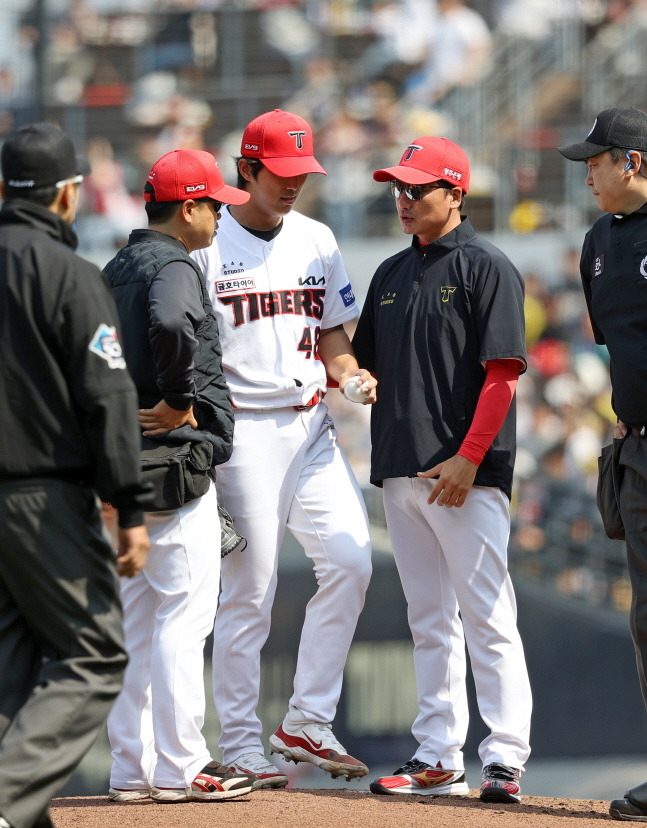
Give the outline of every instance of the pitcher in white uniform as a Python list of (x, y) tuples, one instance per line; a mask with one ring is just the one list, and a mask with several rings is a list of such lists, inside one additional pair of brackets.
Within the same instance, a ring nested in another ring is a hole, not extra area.
[(276, 588), (278, 552), (288, 527), (313, 563), (318, 589), (307, 606), (300, 642), (293, 691), (285, 718), (269, 741), (271, 750), (295, 761), (309, 761), (334, 776), (362, 777), (368, 767), (347, 753), (331, 729), (341, 691), (343, 670), (371, 573), (371, 553), (367, 515), (361, 492), (338, 442), (334, 424), (323, 400), (329, 380), (343, 388), (354, 376), (364, 392), (364, 404), (376, 401), (376, 380), (358, 365), (343, 325), (357, 317), (359, 311), (333, 235), (329, 228), (292, 210), (309, 173), (326, 173), (314, 157), (312, 133), (306, 121), (292, 113), (276, 110), (261, 115), (246, 126), (237, 163), (238, 187), (250, 193), (249, 203), (222, 212), (216, 244), (193, 255), (203, 268), (219, 326), (224, 369), (235, 407), (234, 449), (231, 460), (218, 468), (218, 495), (249, 544), (244, 552), (223, 559), (221, 598), (215, 624), (213, 662), (215, 703), (222, 729), (220, 742), (224, 763), (260, 777), (256, 787), (283, 788), (289, 779), (265, 758), (261, 723), (256, 713), (259, 696), (260, 652), (269, 634), (271, 611)]

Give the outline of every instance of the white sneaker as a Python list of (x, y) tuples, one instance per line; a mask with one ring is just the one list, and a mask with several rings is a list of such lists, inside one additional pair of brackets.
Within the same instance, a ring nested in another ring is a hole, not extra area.
[[(108, 797), (110, 800), (118, 802), (128, 802), (146, 799), (150, 797), (150, 788), (140, 789), (122, 789), (110, 787)], [(0, 823), (0, 828), (2, 828), (2, 823)]]
[(154, 786), (151, 791), (151, 798), (158, 802), (181, 802), (195, 800), (223, 800), (233, 798), (250, 793), (256, 780), (254, 776), (247, 774), (239, 774), (219, 763), (211, 760), (195, 778), (190, 787), (182, 788), (165, 788)]
[(278, 768), (267, 760), (264, 755), (258, 752), (251, 752), (240, 755), (230, 766), (232, 770), (238, 773), (248, 775), (253, 775), (257, 777), (257, 781), (253, 784), (253, 790), (261, 789), (282, 788), (288, 784), (288, 777), (280, 772)]
[(291, 726), (288, 722), (288, 716), (269, 739), (271, 753), (281, 753), (286, 759), (296, 762), (307, 761), (327, 772), (334, 778), (345, 776), (347, 780), (362, 777), (368, 773), (368, 767), (357, 759), (347, 754), (346, 750), (333, 734), (330, 723), (304, 721)]

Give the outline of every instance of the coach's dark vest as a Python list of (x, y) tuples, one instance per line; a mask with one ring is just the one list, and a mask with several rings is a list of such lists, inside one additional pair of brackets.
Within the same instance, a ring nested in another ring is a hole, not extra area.
[[(140, 408), (151, 408), (160, 401), (160, 393), (156, 383), (157, 371), (149, 341), (148, 291), (152, 281), (165, 265), (178, 261), (184, 262), (196, 272), (201, 288), (205, 319), (195, 333), (199, 345), (194, 357), (194, 379), (196, 387), (196, 400), (192, 407), (200, 429), (196, 430), (187, 425), (172, 431), (173, 439), (199, 441), (208, 440), (214, 445), (214, 464), (224, 463), (231, 455), (233, 443), (233, 412), (230, 394), (222, 369), (222, 356), (218, 327), (200, 267), (192, 260), (179, 240), (153, 230), (135, 230), (131, 234), (127, 245), (106, 265), (103, 272), (115, 296), (121, 324), (124, 355), (138, 392)], [(126, 285), (132, 289), (123, 290)]]

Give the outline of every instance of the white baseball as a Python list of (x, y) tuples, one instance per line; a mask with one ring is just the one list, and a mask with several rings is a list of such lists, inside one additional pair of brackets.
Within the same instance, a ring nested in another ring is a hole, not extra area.
[(368, 395), (368, 391), (363, 391), (361, 385), (357, 385), (357, 380), (360, 380), (359, 376), (354, 376), (348, 380), (344, 387), (343, 392), (347, 399), (356, 403), (363, 403)]

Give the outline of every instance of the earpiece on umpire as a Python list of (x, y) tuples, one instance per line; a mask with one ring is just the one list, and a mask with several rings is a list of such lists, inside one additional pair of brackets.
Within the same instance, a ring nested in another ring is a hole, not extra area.
[(646, 174), (642, 172), (642, 159), (640, 163), (637, 167), (633, 164), (630, 155), (630, 151), (626, 151), (625, 155), (627, 159), (627, 163), (623, 171), (628, 171), (636, 168), (638, 173), (644, 178), (647, 178)]

